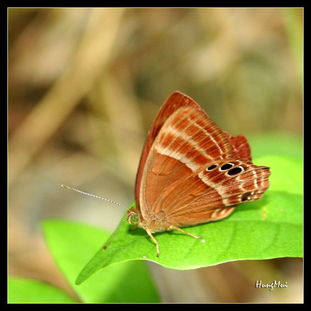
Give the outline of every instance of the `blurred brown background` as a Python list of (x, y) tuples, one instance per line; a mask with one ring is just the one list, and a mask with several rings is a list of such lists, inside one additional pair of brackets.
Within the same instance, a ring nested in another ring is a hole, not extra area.
[[(302, 133), (303, 8), (239, 8), (235, 9), (215, 8), (161, 8), (67, 9), (9, 8), (9, 32), (9, 270), (11, 275), (31, 277), (46, 281), (73, 293), (53, 262), (44, 243), (40, 226), (41, 219), (53, 217), (87, 222), (109, 230), (114, 229), (134, 197), (134, 181), (140, 154), (146, 134), (160, 106), (173, 91), (179, 90), (194, 98), (222, 128), (235, 135), (240, 134), (248, 135), (279, 132), (300, 137)], [(164, 302), (302, 302), (302, 260), (293, 258), (262, 261), (239, 261), (197, 270), (185, 271), (169, 270), (148, 262)], [(120, 202), (120, 207), (64, 190), (58, 186), (63, 183)], [(288, 282), (289, 288), (271, 291), (255, 289), (255, 280), (282, 280)]]

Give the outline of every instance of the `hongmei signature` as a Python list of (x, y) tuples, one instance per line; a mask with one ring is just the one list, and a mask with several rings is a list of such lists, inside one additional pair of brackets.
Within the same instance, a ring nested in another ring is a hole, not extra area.
[(275, 288), (287, 288), (288, 286), (287, 282), (285, 281), (286, 282), (277, 281), (275, 280), (269, 283), (264, 283), (260, 280), (257, 280), (255, 284), (255, 287), (258, 288), (265, 288), (270, 290), (271, 291)]

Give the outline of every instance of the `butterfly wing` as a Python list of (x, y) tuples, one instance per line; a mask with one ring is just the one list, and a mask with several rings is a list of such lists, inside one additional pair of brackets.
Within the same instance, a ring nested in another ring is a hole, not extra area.
[[(213, 121), (209, 119), (205, 112), (189, 106), (178, 108), (170, 117), (169, 117), (161, 128), (151, 148), (147, 158), (142, 176), (139, 197), (139, 204), (142, 215), (145, 220), (153, 217), (164, 211), (166, 213), (171, 209), (165, 197), (169, 195), (177, 197), (170, 201), (178, 208), (186, 204), (195, 197), (206, 193), (206, 185), (202, 182), (194, 181), (189, 179), (197, 174), (210, 163), (232, 157), (234, 151), (227, 136), (222, 131)], [(177, 183), (187, 189), (191, 186), (191, 191), (184, 193), (182, 188), (177, 188), (173, 185)]]
[[(138, 205), (144, 220), (149, 223), (149, 227), (153, 232), (164, 230), (170, 224), (181, 226), (192, 225), (223, 218), (230, 214), (233, 210), (232, 206), (247, 200), (254, 200), (259, 198), (268, 186), (268, 175), (267, 168), (257, 167), (250, 163), (251, 158), (249, 146), (244, 136), (233, 137), (221, 130), (193, 100), (179, 93), (175, 95), (179, 100), (174, 109), (170, 110), (166, 102), (160, 112), (148, 137), (141, 160), (141, 165), (137, 177), (136, 192)], [(227, 164), (230, 159), (238, 159), (242, 160), (232, 160), (230, 170), (226, 172), (222, 171), (207, 172), (207, 168), (216, 164), (216, 166)], [(170, 112), (165, 120), (165, 112)], [(183, 97), (187, 105), (183, 105)], [(237, 167), (242, 167), (241, 172)], [(170, 106), (175, 102), (169, 102)], [(232, 172), (232, 176), (227, 172)], [(238, 170), (238, 174), (234, 173)]]
[[(268, 167), (260, 166), (234, 159), (217, 162), (217, 166), (210, 170), (206, 168), (200, 171), (197, 175), (188, 177), (188, 180), (182, 180), (171, 185), (167, 192), (166, 196), (161, 198), (161, 202), (174, 202), (171, 204), (165, 203), (162, 208), (166, 211), (166, 218), (168, 222), (177, 226), (187, 226), (221, 219), (229, 215), (233, 210), (235, 205), (245, 202), (255, 201), (260, 198), (267, 189), (269, 185), (268, 177), (271, 175)], [(192, 184), (196, 188), (202, 188), (201, 192), (187, 202), (182, 202), (178, 197), (184, 197), (193, 192)], [(175, 200), (176, 194), (174, 188), (178, 189), (178, 193), (182, 191)]]
[(234, 158), (240, 159), (245, 161), (246, 162), (251, 162), (252, 160), (250, 147), (247, 140), (245, 136), (240, 136), (242, 135), (236, 136), (232, 136), (227, 133), (226, 133), (228, 136), (230, 142), (234, 150)]
[(135, 188), (135, 199), (139, 206), (139, 196), (141, 184), (141, 180), (144, 169), (146, 162), (147, 157), (149, 153), (154, 141), (163, 125), (168, 118), (177, 110), (181, 107), (192, 107), (196, 110), (201, 111), (205, 113), (203, 109), (193, 100), (189, 97), (179, 92), (174, 92), (166, 101), (162, 106), (156, 118), (153, 123), (151, 128), (148, 134), (141, 156), (136, 177)]

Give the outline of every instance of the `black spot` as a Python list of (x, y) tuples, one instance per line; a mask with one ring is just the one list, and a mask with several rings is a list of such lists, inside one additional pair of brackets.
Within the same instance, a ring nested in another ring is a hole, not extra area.
[(105, 250), (110, 246), (111, 242), (109, 242), (105, 244), (102, 248), (104, 250)]
[(231, 176), (233, 175), (240, 174), (238, 173), (242, 172), (242, 168), (238, 166), (238, 167), (233, 168), (229, 170), (227, 174)]
[(222, 165), (220, 169), (223, 170), (227, 170), (233, 167), (233, 164), (231, 163), (227, 163), (223, 165)]
[(243, 194), (241, 198), (242, 203), (244, 201), (246, 201), (250, 198), (251, 192), (247, 192)]
[(208, 170), (212, 170), (218, 166), (215, 164), (214, 164), (212, 165), (211, 166), (206, 169)]

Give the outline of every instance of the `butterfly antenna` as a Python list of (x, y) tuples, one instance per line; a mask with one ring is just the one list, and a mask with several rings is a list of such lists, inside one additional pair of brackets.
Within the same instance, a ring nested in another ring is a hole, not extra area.
[(61, 188), (66, 188), (66, 189), (75, 191), (81, 194), (89, 196), (100, 199), (107, 202), (115, 204), (119, 206), (120, 206), (120, 203), (117, 202), (110, 199), (106, 198), (96, 195), (88, 193), (72, 187), (67, 186), (63, 184), (59, 186), (63, 187)]

